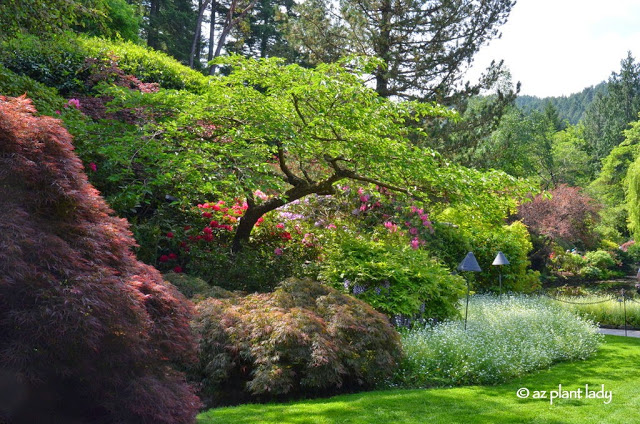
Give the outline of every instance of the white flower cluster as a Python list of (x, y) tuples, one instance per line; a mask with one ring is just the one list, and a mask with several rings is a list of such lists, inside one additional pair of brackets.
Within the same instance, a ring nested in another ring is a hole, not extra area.
[(470, 301), (467, 328), (465, 332), (462, 321), (446, 321), (433, 327), (415, 328), (403, 334), (403, 342), (406, 358), (398, 375), (401, 386), (426, 387), (437, 385), (485, 384), (499, 383), (560, 361), (585, 359), (595, 352), (603, 337), (593, 322), (577, 316), (568, 310), (552, 304), (551, 300), (521, 296), (504, 296), (500, 299), (495, 296), (473, 296)]

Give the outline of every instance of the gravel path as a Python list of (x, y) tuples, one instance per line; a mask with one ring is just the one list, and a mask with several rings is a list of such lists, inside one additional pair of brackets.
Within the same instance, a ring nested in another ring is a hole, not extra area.
[[(616, 329), (600, 328), (600, 333), (608, 335), (626, 336), (625, 335), (625, 330), (623, 329)], [(640, 331), (636, 330), (627, 330), (627, 336), (630, 337), (640, 337)]]

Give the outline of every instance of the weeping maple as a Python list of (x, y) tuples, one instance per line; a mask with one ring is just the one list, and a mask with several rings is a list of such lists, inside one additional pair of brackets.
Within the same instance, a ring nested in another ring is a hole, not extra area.
[(115, 217), (95, 188), (88, 183), (82, 164), (73, 151), (70, 136), (57, 119), (36, 116), (29, 99), (0, 97), (0, 275), (0, 388), (9, 386), (10, 390), (0, 393), (0, 421), (19, 422), (192, 423), (200, 403), (180, 369), (196, 358), (196, 347), (189, 327), (192, 305), (153, 268), (138, 261), (130, 250), (135, 244), (125, 220)]

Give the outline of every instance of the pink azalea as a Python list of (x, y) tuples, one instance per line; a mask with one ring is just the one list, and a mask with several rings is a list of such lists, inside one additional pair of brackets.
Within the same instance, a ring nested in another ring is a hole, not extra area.
[(420, 243), (418, 239), (419, 238), (415, 238), (411, 240), (410, 245), (413, 250), (418, 249)]
[(284, 250), (279, 247), (278, 247), (274, 249), (274, 254), (278, 256), (282, 255)]
[(259, 190), (255, 190), (254, 195), (255, 196), (263, 201), (268, 199), (268, 197), (265, 193), (258, 189)]
[(75, 107), (73, 108), (79, 109), (80, 107), (80, 102), (78, 99), (72, 98), (73, 99), (69, 99), (67, 105), (70, 106)]
[(97, 166), (94, 162), (90, 162), (89, 164), (89, 168), (94, 172), (98, 171), (97, 170)]

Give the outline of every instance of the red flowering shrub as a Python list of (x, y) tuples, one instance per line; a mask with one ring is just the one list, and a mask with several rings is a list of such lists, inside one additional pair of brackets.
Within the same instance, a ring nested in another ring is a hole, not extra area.
[(0, 386), (12, 386), (11, 397), (0, 393), (0, 419), (18, 422), (192, 423), (200, 403), (179, 368), (195, 359), (195, 344), (189, 326), (192, 309), (189, 302), (154, 269), (137, 261), (131, 252), (134, 242), (124, 220), (111, 216), (111, 211), (95, 189), (88, 183), (82, 164), (73, 152), (69, 135), (55, 118), (35, 116), (29, 100), (0, 97), (0, 315)]
[(399, 336), (385, 317), (363, 302), (325, 285), (309, 280), (290, 279), (285, 281), (272, 293), (222, 299), (210, 298), (198, 303), (194, 327), (201, 337), (199, 378), (203, 381), (203, 395), (211, 404), (236, 403), (240, 401), (280, 399), (299, 396), (323, 395), (360, 388), (370, 388), (391, 376), (402, 354)]
[(184, 225), (167, 227), (168, 231), (163, 233), (155, 250), (157, 267), (162, 271), (185, 272), (203, 279), (211, 284), (233, 290), (258, 291), (272, 291), (280, 281), (290, 277), (303, 275), (309, 264), (318, 258), (321, 249), (316, 236), (295, 221), (289, 221), (281, 216), (287, 212), (275, 211), (258, 220), (250, 240), (241, 252), (233, 254), (230, 249), (235, 231), (247, 208), (247, 204), (239, 200), (227, 201), (222, 200), (200, 204), (185, 213), (186, 218)]

